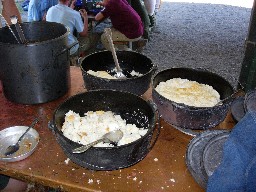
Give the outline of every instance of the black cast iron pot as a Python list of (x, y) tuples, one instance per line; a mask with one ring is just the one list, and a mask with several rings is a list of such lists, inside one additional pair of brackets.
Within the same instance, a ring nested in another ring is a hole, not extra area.
[[(129, 92), (133, 93), (137, 95), (143, 95), (147, 91), (150, 86), (152, 76), (156, 69), (156, 67), (149, 58), (142, 54), (132, 51), (117, 51), (117, 55), (120, 66), (124, 74), (129, 78), (125, 79), (107, 79), (94, 76), (87, 73), (88, 70), (99, 71), (106, 71), (111, 72), (115, 67), (114, 61), (111, 52), (107, 51), (100, 51), (102, 52), (97, 52), (90, 55), (84, 58), (81, 64), (81, 68), (86, 89), (88, 90), (103, 89), (110, 89)], [(143, 75), (139, 77), (131, 77), (130, 72), (133, 70)]]
[[(143, 159), (153, 147), (156, 141), (160, 131), (160, 126), (156, 127), (156, 122), (155, 109), (153, 105), (139, 97), (131, 93), (112, 90), (94, 90), (84, 93), (78, 94), (68, 99), (58, 107), (54, 113), (52, 125), (52, 128), (58, 142), (68, 157), (75, 163), (83, 167), (93, 170), (113, 170), (128, 167), (135, 164)], [(64, 122), (65, 115), (69, 110), (73, 110), (75, 112), (80, 114), (80, 116), (84, 116), (84, 113), (88, 111), (96, 111), (98, 110), (111, 111), (119, 115), (129, 123), (135, 124), (139, 127), (148, 128), (148, 132), (141, 138), (131, 143), (125, 145), (112, 147), (92, 147), (85, 152), (80, 154), (73, 154), (71, 150), (82, 145), (72, 141), (64, 136), (61, 130), (61, 128)], [(154, 130), (157, 133), (152, 137)]]
[[(224, 120), (226, 116), (230, 106), (233, 100), (231, 96), (234, 92), (233, 87), (223, 78), (218, 75), (208, 71), (201, 69), (179, 68), (171, 68), (158, 72), (153, 78), (153, 89), (152, 94), (153, 100), (156, 104), (159, 111), (164, 120), (173, 125), (179, 128), (188, 129), (200, 129), (198, 130), (206, 129), (214, 127), (220, 123)], [(184, 104), (178, 103), (167, 99), (158, 93), (155, 89), (160, 82), (164, 82), (173, 78), (179, 78), (186, 79), (200, 83), (206, 84), (212, 86), (220, 95), (220, 99), (224, 101), (221, 105), (217, 105), (213, 107), (194, 107), (188, 106)]]
[[(14, 102), (25, 104), (31, 104), (44, 103), (56, 99), (65, 94), (68, 90), (70, 85), (69, 54), (69, 50), (72, 46), (68, 45), (67, 40), (69, 32), (65, 26), (59, 23), (45, 22), (31, 22), (20, 24), (25, 36), (27, 43), (23, 44), (18, 43), (8, 27), (0, 28), (0, 80), (2, 80), (4, 94), (7, 99)], [(14, 25), (10, 26), (18, 39), (18, 36)]]

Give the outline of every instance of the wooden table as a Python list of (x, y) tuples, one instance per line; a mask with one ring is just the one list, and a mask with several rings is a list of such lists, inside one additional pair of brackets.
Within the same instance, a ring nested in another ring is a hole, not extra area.
[[(131, 167), (113, 171), (94, 171), (88, 170), (77, 165), (70, 161), (66, 163), (67, 157), (62, 150), (48, 126), (48, 122), (52, 119), (53, 113), (57, 106), (70, 96), (80, 92), (86, 91), (84, 88), (81, 70), (77, 67), (71, 67), (71, 88), (65, 96), (49, 103), (33, 105), (25, 105), (12, 103), (5, 98), (2, 89), (0, 85), (0, 130), (11, 126), (20, 125), (29, 125), (35, 116), (39, 116), (42, 120), (34, 127), (40, 134), (40, 142), (35, 152), (26, 159), (18, 162), (0, 162), (0, 173), (16, 178), (30, 182), (34, 182), (56, 188), (60, 188), (66, 191), (102, 191), (106, 192), (121, 191), (134, 192), (140, 191), (145, 192), (168, 191), (187, 192), (196, 191), (196, 192), (205, 191), (195, 181), (188, 170), (185, 161), (185, 153), (188, 145), (192, 137), (181, 132), (161, 120), (161, 133), (154, 147), (143, 160)], [(229, 112), (226, 120), (217, 127), (221, 128), (232, 128), (235, 124)], [(146, 99), (150, 98), (150, 89), (142, 96)]]

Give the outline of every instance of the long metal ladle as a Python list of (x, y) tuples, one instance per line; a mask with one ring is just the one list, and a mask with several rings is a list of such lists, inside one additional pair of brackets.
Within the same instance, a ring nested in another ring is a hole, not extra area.
[(122, 73), (122, 69), (120, 67), (117, 57), (113, 42), (112, 37), (112, 33), (110, 28), (105, 28), (104, 31), (107, 37), (110, 47), (112, 54), (116, 67), (116, 72), (115, 77), (120, 78), (118, 79), (123, 79), (128, 78)]
[(15, 16), (12, 16), (10, 17), (12, 25), (13, 24), (14, 24), (20, 40), (22, 44), (25, 44), (27, 41), (24, 34), (22, 29), (19, 23), (18, 22), (18, 17), (14, 15)]

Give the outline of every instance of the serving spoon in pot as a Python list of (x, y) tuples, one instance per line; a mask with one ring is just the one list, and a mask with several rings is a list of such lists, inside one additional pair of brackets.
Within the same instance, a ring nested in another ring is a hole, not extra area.
[(8, 147), (5, 152), (5, 156), (7, 156), (11, 155), (17, 151), (18, 151), (20, 147), (20, 143), (28, 131), (35, 126), (35, 125), (39, 120), (37, 117), (33, 122), (20, 137), (16, 143), (9, 146)]
[(21, 43), (24, 44), (27, 42), (27, 41), (24, 34), (22, 29), (18, 21), (18, 17), (14, 15), (15, 16), (11, 16), (11, 18), (10, 16), (11, 22), (15, 27), (19, 37)]
[(123, 79), (128, 78), (122, 73), (122, 69), (120, 67), (117, 57), (113, 42), (112, 37), (112, 33), (110, 28), (105, 28), (104, 31), (107, 37), (110, 47), (112, 54), (116, 67), (116, 72), (115, 77), (117, 77), (119, 79)]
[(121, 140), (123, 136), (123, 132), (120, 130), (114, 130), (116, 131), (112, 131), (105, 134), (99, 139), (86, 145), (84, 145), (80, 147), (73, 149), (72, 153), (82, 153), (84, 152), (93, 146), (101, 142), (110, 143), (116, 143)]

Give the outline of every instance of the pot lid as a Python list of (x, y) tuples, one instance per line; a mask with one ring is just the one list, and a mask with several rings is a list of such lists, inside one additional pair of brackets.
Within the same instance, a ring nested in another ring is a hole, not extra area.
[(244, 98), (245, 100), (244, 96), (239, 96), (241, 97), (238, 97), (232, 102), (231, 107), (231, 111), (232, 115), (237, 122), (241, 120), (244, 116), (245, 115), (244, 102)]
[(189, 144), (187, 149), (186, 156), (186, 163), (189, 170), (191, 174), (199, 185), (205, 189), (206, 189), (207, 186), (208, 176), (203, 163), (203, 155), (205, 147), (212, 138), (218, 135), (228, 132), (230, 132), (226, 130), (210, 130), (202, 132), (192, 139)]
[(253, 90), (249, 92), (245, 95), (244, 103), (244, 107), (246, 112), (249, 111), (255, 111), (256, 109), (256, 90)]
[(223, 155), (223, 148), (224, 144), (229, 136), (229, 132), (225, 132), (223, 133), (217, 134), (217, 135), (212, 137), (206, 145), (203, 152), (203, 165), (205, 170), (208, 177), (210, 177), (221, 162)]

